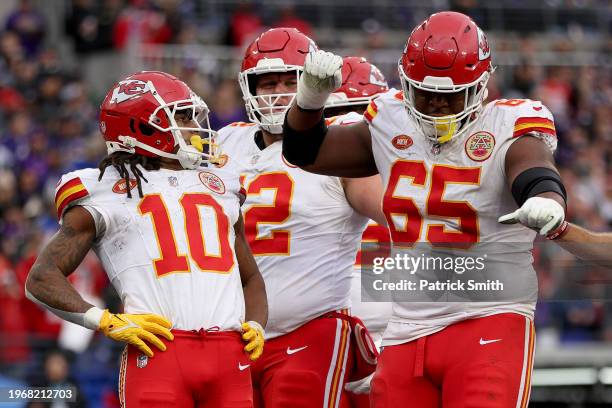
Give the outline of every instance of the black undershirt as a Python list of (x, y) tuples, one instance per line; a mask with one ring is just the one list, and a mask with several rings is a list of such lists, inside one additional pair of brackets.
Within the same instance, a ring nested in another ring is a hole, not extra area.
[(254, 136), (254, 141), (257, 146), (260, 150), (264, 150), (266, 147), (264, 140), (262, 131), (260, 130), (261, 131), (257, 131)]

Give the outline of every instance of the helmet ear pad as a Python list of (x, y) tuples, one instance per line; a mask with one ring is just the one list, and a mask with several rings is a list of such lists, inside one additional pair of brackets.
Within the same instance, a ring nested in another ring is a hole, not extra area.
[(140, 121), (138, 125), (138, 129), (140, 132), (142, 136), (152, 136), (156, 130), (151, 126)]
[[(170, 152), (174, 151), (174, 142), (173, 137), (170, 131), (166, 131), (164, 132), (160, 131), (149, 124), (139, 119), (129, 118), (129, 127), (132, 136), (140, 140), (147, 141), (147, 144), (165, 151)], [(139, 154), (150, 156), (154, 156), (153, 154), (147, 151), (143, 151)], [(172, 146), (172, 149), (168, 148)]]
[(174, 143), (173, 137), (169, 131), (163, 132), (156, 129), (152, 126), (139, 120), (137, 130), (139, 132), (143, 139), (149, 138), (153, 140), (152, 145), (169, 145)]

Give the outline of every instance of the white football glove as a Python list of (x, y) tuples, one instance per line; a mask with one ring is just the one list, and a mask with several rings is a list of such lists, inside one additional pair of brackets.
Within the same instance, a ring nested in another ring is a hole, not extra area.
[(370, 375), (360, 380), (348, 383), (345, 384), (345, 390), (352, 393), (357, 394), (366, 394), (370, 393), (371, 385), (371, 381), (374, 375), (374, 372)]
[(342, 77), (341, 70), (343, 62), (342, 58), (332, 53), (321, 50), (309, 53), (306, 57), (302, 75), (299, 78), (297, 90), (297, 102), (298, 106), (304, 109), (308, 109), (317, 110), (323, 108), (330, 94), (338, 88), (342, 83)]
[(542, 235), (547, 235), (554, 231), (562, 225), (565, 218), (565, 212), (562, 206), (556, 201), (552, 199), (540, 197), (531, 197), (521, 207), (512, 213), (499, 217), (498, 222), (505, 224), (514, 224), (518, 222), (537, 231)]

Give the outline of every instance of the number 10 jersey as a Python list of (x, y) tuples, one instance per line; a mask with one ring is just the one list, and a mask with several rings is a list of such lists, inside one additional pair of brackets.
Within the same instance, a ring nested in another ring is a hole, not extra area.
[[(219, 169), (187, 170), (176, 171), (164, 169), (149, 171), (140, 168), (148, 182), (142, 180), (144, 198), (139, 197), (135, 179), (122, 180), (115, 168), (108, 167), (102, 181), (98, 181), (99, 169), (83, 169), (63, 175), (56, 190), (55, 201), (60, 221), (67, 208), (77, 205), (82, 206), (91, 213), (96, 223), (97, 236), (93, 248), (121, 299), (127, 314), (155, 313), (168, 318), (175, 329), (190, 330), (217, 328), (221, 330), (239, 330), (244, 317), (244, 298), (234, 246), (235, 235), (234, 226), (239, 216), (239, 179)], [(133, 198), (126, 197), (129, 188)]]

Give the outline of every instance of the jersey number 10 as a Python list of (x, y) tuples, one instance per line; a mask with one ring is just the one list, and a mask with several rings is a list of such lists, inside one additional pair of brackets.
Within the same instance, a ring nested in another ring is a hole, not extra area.
[[(179, 201), (183, 210), (184, 224), (189, 250), (189, 256), (202, 272), (223, 273), (229, 273), (234, 265), (234, 258), (232, 249), (229, 242), (229, 219), (218, 202), (210, 195), (203, 193), (185, 193)], [(160, 194), (151, 194), (144, 197), (139, 204), (138, 209), (142, 215), (150, 215), (151, 217), (160, 253), (160, 257), (153, 262), (158, 278), (170, 273), (191, 272), (187, 255), (179, 253), (176, 242), (174, 230), (167, 207)], [(219, 255), (207, 253), (199, 210), (199, 207), (208, 207), (214, 211), (216, 218), (216, 224), (219, 247)]]

